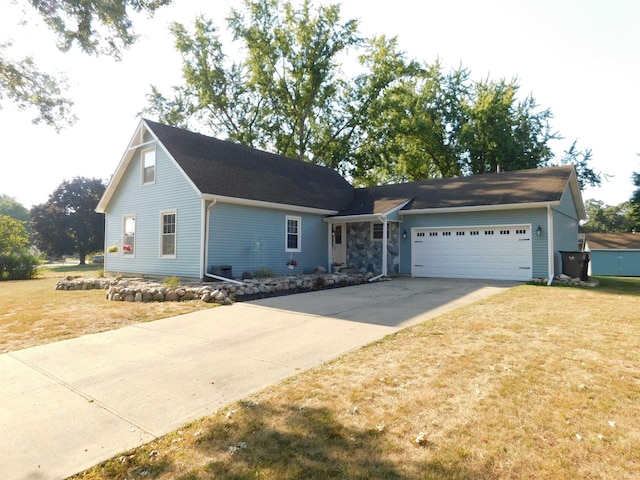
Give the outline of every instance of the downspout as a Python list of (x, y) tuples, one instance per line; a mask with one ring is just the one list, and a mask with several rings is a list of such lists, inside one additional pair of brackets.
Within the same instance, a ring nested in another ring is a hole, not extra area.
[(555, 255), (554, 250), (554, 244), (553, 239), (554, 235), (553, 220), (553, 215), (552, 210), (550, 205), (547, 205), (547, 224), (548, 246), (547, 244), (548, 252), (548, 280), (547, 285), (549, 286), (552, 284), (555, 273), (554, 272), (554, 260)]
[(388, 230), (387, 218), (384, 216), (380, 216), (379, 219), (383, 225), (383, 239), (382, 237), (383, 242), (382, 263), (382, 273), (379, 275), (369, 279), (369, 282), (373, 282), (387, 275), (387, 253), (388, 249), (387, 238), (387, 228)]
[(326, 225), (328, 225), (328, 240), (327, 263), (327, 272), (333, 273), (332, 263), (333, 261), (333, 232), (334, 224), (330, 222)]
[(205, 242), (204, 249), (205, 247), (204, 262), (202, 272), (204, 276), (218, 280), (230, 283), (237, 285), (244, 285), (244, 283), (236, 280), (216, 275), (210, 274), (206, 272), (206, 268), (208, 264), (209, 252), (210, 223), (208, 222), (210, 210), (217, 202), (217, 199), (213, 199), (212, 203), (206, 208), (205, 217), (205, 224), (206, 222), (205, 231)]

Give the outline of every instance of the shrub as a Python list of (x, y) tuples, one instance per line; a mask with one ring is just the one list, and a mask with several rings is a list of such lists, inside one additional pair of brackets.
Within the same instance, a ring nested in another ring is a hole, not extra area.
[(13, 253), (0, 255), (0, 280), (25, 280), (34, 278), (37, 274), (41, 259), (37, 256), (27, 253)]
[(180, 286), (180, 280), (177, 276), (174, 276), (170, 277), (166, 277), (163, 282), (163, 283), (167, 288), (171, 289), (175, 289)]
[(264, 267), (257, 269), (254, 273), (255, 278), (264, 278), (275, 277), (276, 275), (274, 271), (268, 268)]

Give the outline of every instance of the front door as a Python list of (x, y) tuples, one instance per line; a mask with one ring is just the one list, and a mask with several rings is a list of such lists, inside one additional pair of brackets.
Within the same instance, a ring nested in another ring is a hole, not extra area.
[(346, 224), (334, 224), (332, 227), (332, 239), (333, 243), (332, 247), (332, 262), (333, 262), (342, 266), (346, 266)]

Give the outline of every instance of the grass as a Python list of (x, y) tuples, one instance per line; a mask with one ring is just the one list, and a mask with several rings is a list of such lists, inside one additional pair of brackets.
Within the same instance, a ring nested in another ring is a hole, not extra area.
[(640, 279), (601, 279), (600, 289), (550, 288), (524, 285), (417, 325), (266, 389), (139, 448), (132, 450), (74, 477), (80, 479), (154, 478), (187, 480), (212, 479), (457, 479), (640, 478), (640, 314)]
[(81, 276), (96, 276), (100, 266), (90, 265), (68, 265), (42, 269), (38, 279), (30, 280), (0, 282), (0, 354), (55, 341), (113, 329), (136, 323), (149, 321), (211, 307), (213, 306), (199, 301), (152, 303), (130, 303), (106, 301), (104, 290), (72, 291), (58, 291), (54, 289), (58, 280), (66, 275)]

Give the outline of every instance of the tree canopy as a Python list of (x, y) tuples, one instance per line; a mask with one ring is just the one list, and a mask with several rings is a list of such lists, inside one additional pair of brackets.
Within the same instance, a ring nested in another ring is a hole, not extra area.
[[(470, 72), (462, 66), (446, 73), (438, 60), (431, 65), (410, 59), (398, 48), (397, 39), (381, 36), (365, 39), (359, 36), (357, 20), (341, 21), (339, 5), (325, 5), (314, 8), (310, 0), (303, 0), (297, 9), (290, 1), (244, 0), (242, 9), (232, 9), (226, 25), (239, 49), (232, 59), (225, 53), (217, 27), (203, 16), (196, 18), (192, 29), (176, 22), (170, 27), (183, 60), (183, 83), (173, 87), (170, 95), (152, 87), (146, 112), (171, 125), (194, 129), (206, 128), (213, 134), (254, 147), (335, 168), (358, 186), (568, 164), (575, 164), (581, 184), (599, 185), (599, 176), (588, 167), (591, 151), (580, 151), (575, 144), (560, 158), (556, 158), (550, 143), (561, 136), (551, 128), (552, 112), (539, 107), (533, 95), (520, 100), (518, 79), (472, 81)], [(342, 68), (348, 59), (357, 64), (357, 72), (349, 77)]]
[[(86, 54), (105, 54), (119, 59), (123, 50), (133, 44), (138, 38), (132, 27), (131, 14), (144, 12), (151, 15), (159, 8), (172, 2), (170, 0), (122, 0), (114, 1), (92, 0), (24, 0), (57, 36), (59, 49), (66, 52), (76, 43)], [(35, 109), (37, 113), (32, 122), (36, 124), (44, 123), (53, 127), (57, 130), (74, 123), (76, 119), (72, 112), (73, 102), (63, 94), (67, 89), (67, 79), (63, 76), (55, 76), (40, 70), (32, 57), (14, 58), (9, 55), (12, 44), (8, 39), (0, 39), (0, 109), (5, 98), (15, 104), (19, 110)]]
[(587, 217), (587, 222), (579, 228), (581, 231), (587, 233), (591, 232), (596, 233), (618, 233), (631, 232), (640, 227), (640, 222), (633, 216), (633, 207), (631, 202), (624, 202), (618, 205), (613, 206), (607, 205), (604, 202), (596, 200), (587, 200), (585, 203), (585, 210)]
[(630, 202), (632, 209), (632, 214), (638, 226), (640, 226), (640, 172), (634, 172), (632, 175), (632, 180), (633, 184), (636, 188), (631, 197)]
[(30, 213), (35, 243), (40, 249), (51, 255), (78, 254), (80, 258), (80, 264), (85, 264), (86, 255), (91, 252), (104, 249), (104, 215), (95, 212), (96, 207), (106, 188), (102, 180), (93, 178), (77, 177), (69, 181), (64, 181), (49, 197), (47, 202), (39, 205), (33, 206)]
[(6, 215), (20, 221), (28, 222), (30, 218), (28, 210), (20, 203), (16, 199), (5, 194), (0, 194), (0, 215)]
[(25, 226), (25, 222), (17, 220), (9, 216), (0, 213), (0, 255), (22, 253), (26, 247), (29, 241), (29, 234)]

